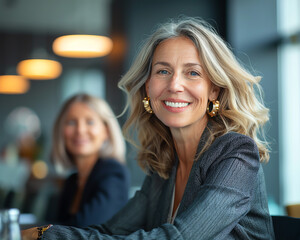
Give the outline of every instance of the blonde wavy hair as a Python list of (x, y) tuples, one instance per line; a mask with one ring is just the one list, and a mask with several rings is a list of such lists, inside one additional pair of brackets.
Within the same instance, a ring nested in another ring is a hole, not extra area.
[[(127, 104), (126, 108), (130, 107), (130, 115), (123, 128), (124, 134), (129, 141), (139, 148), (138, 159), (138, 163), (146, 172), (153, 171), (157, 172), (162, 178), (168, 178), (171, 169), (174, 163), (174, 145), (170, 130), (154, 114), (150, 114), (145, 111), (142, 102), (143, 98), (146, 97), (145, 83), (150, 76), (153, 55), (156, 48), (162, 41), (172, 38), (183, 36), (192, 40), (198, 50), (199, 56), (202, 61), (204, 69), (212, 82), (221, 89), (218, 98), (220, 105), (219, 114), (215, 117), (210, 119), (208, 140), (201, 153), (195, 157), (195, 161), (211, 145), (215, 138), (231, 131), (243, 134), (252, 138), (256, 143), (258, 147), (261, 161), (269, 161), (269, 153), (268, 144), (265, 140), (262, 127), (269, 119), (269, 111), (264, 105), (262, 99), (262, 90), (259, 84), (261, 77), (254, 76), (244, 69), (234, 56), (225, 42), (221, 39), (213, 28), (206, 22), (198, 18), (180, 17), (181, 18), (171, 20), (164, 24), (160, 25), (156, 31), (147, 39), (129, 70), (123, 77), (119, 83), (119, 87), (127, 93)], [(138, 134), (138, 141), (134, 140), (136, 130)]]
[(109, 140), (106, 140), (99, 151), (99, 157), (104, 157), (102, 158), (110, 157), (114, 158), (121, 163), (125, 163), (125, 154), (126, 150), (125, 143), (120, 126), (112, 110), (106, 101), (102, 99), (83, 93), (75, 95), (66, 101), (62, 107), (56, 119), (53, 130), (52, 145), (52, 149), (51, 156), (54, 163), (57, 171), (62, 174), (67, 173), (67, 171), (73, 169), (75, 165), (73, 160), (71, 154), (69, 154), (66, 148), (63, 135), (63, 128), (65, 123), (65, 119), (69, 109), (74, 103), (81, 103), (85, 104), (98, 114), (100, 119), (103, 121), (107, 128), (109, 133)]

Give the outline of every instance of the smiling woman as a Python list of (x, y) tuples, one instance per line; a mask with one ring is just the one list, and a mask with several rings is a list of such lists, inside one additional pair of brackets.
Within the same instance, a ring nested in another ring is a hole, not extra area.
[(92, 224), (100, 224), (107, 220), (115, 213), (126, 203), (128, 196), (128, 174), (124, 165), (125, 161), (125, 145), (119, 125), (111, 109), (105, 101), (86, 94), (77, 94), (68, 100), (62, 108), (58, 116), (54, 127), (53, 136), (53, 159), (58, 171), (61, 172), (76, 169), (75, 173), (68, 177), (65, 183), (61, 196), (58, 212), (57, 222), (63, 224), (77, 226), (86, 226)]
[[(268, 120), (268, 110), (255, 92), (254, 87), (260, 88), (260, 77), (253, 76), (240, 65), (224, 42), (206, 22), (196, 18), (179, 18), (161, 25), (147, 40), (133, 64), (118, 85), (127, 92), (130, 115), (124, 127), (124, 132), (129, 140), (138, 146), (138, 162), (147, 174), (142, 187), (122, 210), (104, 224), (83, 229), (54, 226), (44, 232), (43, 239), (74, 239), (81, 240), (89, 238), (98, 239), (205, 239), (274, 239), (272, 221), (268, 211), (267, 198), (261, 161), (269, 161), (268, 146), (264, 139), (260, 139), (258, 133), (263, 124)], [(29, 236), (36, 234), (36, 229), (28, 229), (22, 236)], [(138, 135), (138, 142), (133, 142)]]
[[(157, 47), (153, 56), (152, 67), (151, 73), (149, 79), (146, 83), (146, 91), (151, 100), (151, 106), (157, 117), (168, 127), (174, 135), (177, 130), (184, 128), (192, 133), (201, 129), (203, 131), (208, 121), (208, 115), (206, 114), (207, 102), (215, 100), (218, 96), (220, 88), (215, 85), (211, 82), (201, 66), (201, 62), (196, 48), (193, 42), (189, 38), (183, 37), (179, 37), (166, 40)], [(196, 142), (200, 139), (194, 139)], [(187, 150), (194, 152), (195, 150)]]
[(68, 151), (73, 157), (73, 161), (79, 162), (81, 158), (86, 158), (97, 159), (99, 154), (99, 150), (102, 146), (104, 142), (108, 140), (108, 130), (103, 121), (99, 118), (98, 114), (85, 104), (80, 102), (76, 103), (76, 101), (69, 109), (65, 118), (65, 122), (63, 131), (65, 144)]

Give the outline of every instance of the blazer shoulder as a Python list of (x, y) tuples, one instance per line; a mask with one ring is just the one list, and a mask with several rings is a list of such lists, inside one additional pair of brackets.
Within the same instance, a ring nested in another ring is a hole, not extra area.
[(96, 164), (95, 165), (91, 173), (91, 174), (93, 177), (94, 178), (101, 178), (105, 176), (112, 175), (120, 177), (125, 179), (129, 178), (129, 172), (126, 166), (126, 165), (123, 164), (119, 162), (115, 159), (111, 158), (100, 158)]
[(254, 140), (250, 137), (239, 133), (233, 132), (229, 132), (217, 138), (216, 138), (212, 145), (212, 146), (216, 147), (216, 146), (224, 148), (230, 150), (237, 149), (241, 149), (246, 148), (253, 151), (258, 151), (257, 145), (256, 144)]
[(112, 158), (100, 158), (96, 164), (95, 167), (95, 169), (97, 169), (105, 171), (113, 170), (122, 171), (125, 169), (126, 169), (126, 165), (119, 162), (116, 159)]
[(259, 152), (255, 141), (251, 138), (242, 134), (234, 132), (230, 132), (218, 137), (217, 137), (211, 145), (203, 155), (202, 157), (201, 164), (204, 169), (208, 169), (211, 166), (215, 166), (220, 163), (224, 160), (234, 161), (234, 159), (238, 159), (246, 164), (249, 164), (258, 169), (260, 157), (259, 156)]

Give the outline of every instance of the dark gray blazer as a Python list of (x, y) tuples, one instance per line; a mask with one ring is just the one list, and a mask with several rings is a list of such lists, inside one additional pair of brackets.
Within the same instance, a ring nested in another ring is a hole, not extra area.
[[(274, 236), (272, 221), (268, 211), (267, 198), (263, 171), (259, 159), (257, 146), (251, 138), (235, 133), (228, 133), (216, 139), (206, 152), (194, 163), (174, 224), (166, 223), (170, 207), (178, 160), (176, 162), (169, 179), (165, 180), (161, 178), (155, 173), (146, 177), (142, 187), (121, 211), (105, 224), (82, 229), (70, 227), (54, 226), (45, 232), (42, 239), (70, 239), (74, 240), (93, 239), (181, 239), (193, 240), (198, 239), (260, 239), (273, 240)], [(198, 152), (202, 149), (206, 138), (204, 133), (200, 141)]]

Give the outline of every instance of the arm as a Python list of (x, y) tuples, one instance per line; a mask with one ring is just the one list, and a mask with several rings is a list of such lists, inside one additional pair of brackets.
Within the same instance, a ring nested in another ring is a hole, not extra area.
[[(151, 177), (147, 176), (144, 181), (143, 185), (140, 191), (137, 191), (134, 197), (124, 206), (122, 210), (118, 213), (110, 220), (105, 224), (97, 226), (92, 226), (88, 228), (80, 228), (57, 225), (52, 226), (52, 227), (43, 233), (42, 239), (60, 240), (67, 239), (77, 240), (94, 239), (103, 239), (104, 234), (111, 235), (115, 234), (119, 234), (128, 235), (129, 233), (137, 231), (138, 229), (142, 229), (145, 225), (147, 205), (148, 205), (147, 197), (148, 189), (151, 183)], [(22, 240), (37, 240), (37, 227), (28, 229), (22, 231)], [(93, 238), (90, 237), (92, 234)]]
[(109, 219), (118, 211), (125, 205), (128, 199), (128, 187), (129, 185), (128, 174), (124, 166), (114, 161), (104, 162), (103, 166), (100, 166), (97, 171), (94, 172), (91, 181), (88, 181), (86, 188), (83, 195), (82, 203), (78, 211), (75, 215), (70, 225), (81, 226), (83, 227), (94, 224), (99, 224), (103, 223)]
[[(146, 219), (146, 214), (148, 203), (148, 190), (151, 184), (151, 177), (147, 176), (144, 181), (143, 185), (140, 191), (137, 191), (135, 195), (114, 217), (105, 224), (98, 226), (92, 226), (88, 228), (79, 228), (63, 226), (55, 225), (45, 232), (42, 239), (75, 239), (73, 240), (79, 239), (83, 240), (85, 239), (89, 239), (90, 235), (94, 235), (94, 239), (102, 239), (102, 234), (113, 235), (117, 234), (120, 235), (127, 235), (138, 230), (144, 228)], [(31, 234), (36, 230), (34, 229), (30, 229), (23, 232), (24, 240), (35, 240), (35, 238), (30, 238)]]

